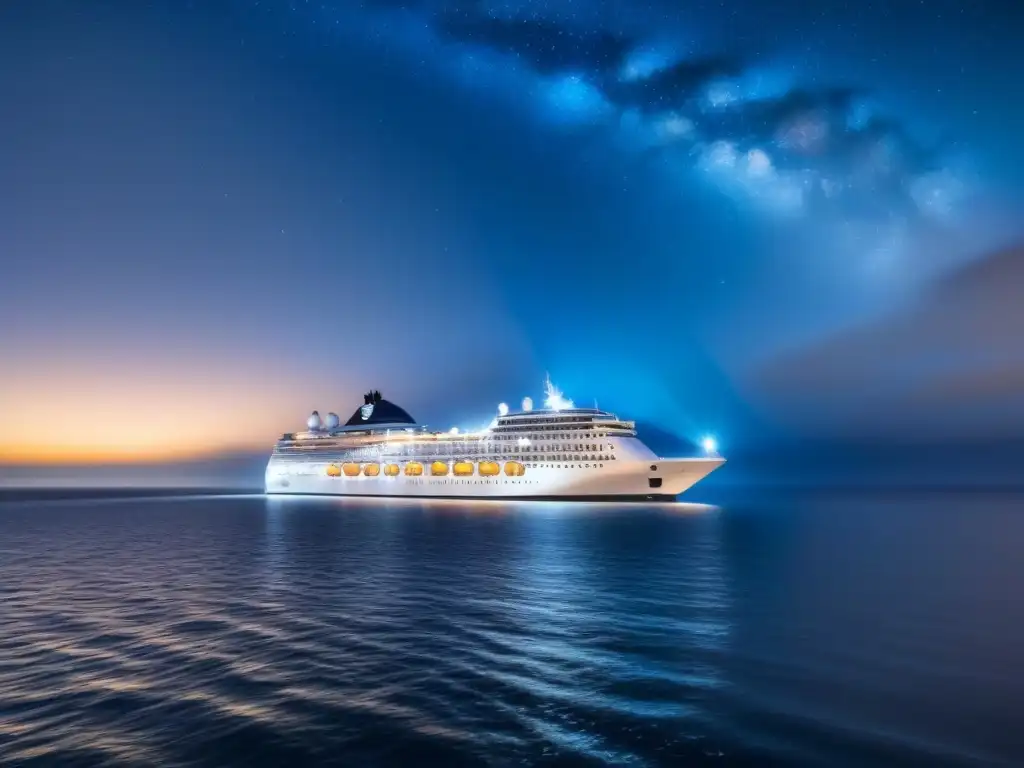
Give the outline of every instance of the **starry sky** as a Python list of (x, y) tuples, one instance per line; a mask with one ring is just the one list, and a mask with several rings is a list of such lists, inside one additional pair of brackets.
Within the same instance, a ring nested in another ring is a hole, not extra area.
[(796, 2), (549, 1), (545, 2), (222, 0), (9, 0), (0, 11), (0, 462), (165, 459), (265, 447), (316, 408), (349, 414), (374, 387), (430, 425), (487, 423), (497, 402), (539, 395), (545, 371), (579, 404), (597, 404), (686, 440), (714, 433), (725, 450), (799, 439), (860, 440), (911, 434), (936, 442), (999, 437), (1024, 430), (1024, 310), (1015, 286), (1024, 285), (1024, 108), (1016, 95), (1023, 66), (1024, 14), (1011, 1)]

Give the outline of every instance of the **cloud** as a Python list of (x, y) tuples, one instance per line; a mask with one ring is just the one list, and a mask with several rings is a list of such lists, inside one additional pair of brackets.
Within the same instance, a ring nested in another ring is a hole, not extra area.
[(920, 141), (905, 121), (885, 112), (874, 92), (823, 78), (821, 69), (801, 80), (799, 68), (769, 61), (760, 53), (711, 50), (693, 53), (696, 42), (673, 39), (674, 30), (657, 28), (643, 13), (618, 14), (595, 8), (569, 8), (463, 0), (369, 0), (379, 10), (380, 34), (394, 33), (394, 9), (406, 17), (410, 46), (431, 45), (444, 72), (479, 91), (528, 109), (540, 124), (581, 132), (581, 154), (594, 150), (598, 141), (607, 140), (607, 149), (636, 154), (663, 179), (669, 191), (702, 181), (763, 222), (801, 225), (807, 238), (830, 243), (823, 251), (839, 262), (854, 259), (865, 277), (878, 274), (875, 264), (905, 261), (919, 234), (964, 227), (962, 220), (972, 210), (966, 201), (985, 192), (947, 146)]
[(890, 217), (940, 219), (951, 216), (969, 190), (938, 149), (924, 146), (899, 121), (881, 114), (867, 91), (839, 85), (765, 93), (763, 66), (732, 55), (693, 57), (641, 56), (651, 41), (591, 27), (584, 29), (537, 15), (526, 18), (497, 18), (480, 5), (469, 3), (433, 15), (438, 31), (446, 39), (515, 58), (558, 87), (544, 89), (547, 117), (556, 117), (559, 107), (570, 117), (608, 121), (608, 110), (596, 108), (600, 103), (612, 107), (611, 126), (627, 124), (636, 149), (657, 149), (700, 170), (725, 193), (767, 211), (812, 214), (885, 223)]
[[(725, 67), (701, 64), (687, 71), (695, 78), (683, 78), (674, 98), (658, 87), (640, 107), (652, 115), (656, 131), (666, 120), (685, 121), (691, 130), (674, 134), (671, 143), (688, 148), (720, 181), (723, 168), (732, 171), (731, 186), (751, 191), (750, 181), (758, 176), (763, 183), (757, 186), (757, 197), (764, 198), (766, 182), (774, 185), (769, 201), (784, 197), (797, 201), (809, 212), (834, 212), (857, 217), (887, 216), (893, 214), (937, 218), (951, 213), (966, 189), (939, 152), (914, 141), (901, 124), (879, 116), (864, 117), (866, 95), (854, 89), (793, 90), (775, 98), (708, 99), (716, 86), (711, 72), (725, 71)], [(738, 155), (757, 158), (756, 163), (719, 162), (727, 157), (722, 148), (730, 148)], [(659, 104), (672, 104), (672, 110), (654, 111)]]
[[(653, 71), (645, 77), (607, 82), (605, 89), (609, 100), (624, 109), (634, 108), (645, 114), (658, 114), (688, 107), (697, 97), (708, 96), (715, 86), (722, 86), (724, 79), (739, 76), (743, 71), (742, 63), (726, 58), (708, 58), (678, 61), (658, 70)], [(721, 98), (711, 98), (712, 103), (719, 103)]]
[(951, 273), (911, 308), (774, 359), (754, 372), (748, 385), (764, 409), (777, 414), (789, 426), (812, 433), (835, 433), (853, 437), (897, 436), (905, 432), (945, 438), (992, 438), (1019, 435), (1024, 426), (1024, 353), (1018, 330), (1024, 326), (1024, 305), (1019, 300), (1019, 286), (1024, 284), (1024, 248), (1021, 244)]

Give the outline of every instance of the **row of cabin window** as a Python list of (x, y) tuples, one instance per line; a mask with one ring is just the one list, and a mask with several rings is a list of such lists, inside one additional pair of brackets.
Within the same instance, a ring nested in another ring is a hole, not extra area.
[[(616, 461), (616, 456), (609, 454), (597, 455), (558, 454), (538, 457), (517, 454), (509, 456), (503, 456), (503, 460), (519, 461), (530, 467), (550, 465), (556, 462), (564, 463), (575, 462), (595, 462)], [(377, 456), (366, 455), (362, 457), (356, 456), (348, 456), (336, 459), (338, 461), (352, 460), (350, 461), (377, 460)], [(296, 464), (305, 465), (306, 460), (296, 460)], [(562, 468), (560, 464), (555, 468)]]
[[(605, 451), (605, 443), (597, 444), (568, 444), (515, 446), (511, 445), (492, 448), (486, 445), (462, 446), (458, 452), (469, 455), (480, 454), (487, 455), (493, 453), (507, 454), (513, 452), (528, 452), (545, 453), (553, 451)], [(406, 453), (428, 456), (439, 455), (451, 455), (455, 453), (454, 446), (429, 446), (415, 445), (413, 446), (388, 446), (392, 448), (399, 447)], [(375, 454), (379, 446), (355, 449), (354, 453), (361, 452), (365, 455)], [(608, 450), (614, 450), (614, 446), (608, 444)]]
[[(574, 461), (579, 462), (586, 461), (593, 462), (585, 464), (580, 463), (574, 464), (566, 463), (564, 468), (603, 468), (604, 464), (595, 462), (607, 460), (607, 457), (574, 457), (564, 461)], [(542, 468), (551, 461), (546, 462), (534, 463), (526, 463), (525, 468)], [(559, 464), (555, 468), (559, 469), (563, 466)], [(614, 459), (614, 457), (609, 458)]]
[[(463, 447), (462, 454), (471, 455), (498, 453), (505, 455), (511, 453), (542, 453), (546, 454), (551, 452), (570, 451), (602, 452), (606, 449), (603, 443), (596, 444), (548, 445), (504, 446), (499, 449), (491, 450), (485, 445)], [(451, 446), (401, 446), (405, 451), (423, 456), (450, 455), (454, 453)], [(371, 456), (378, 454), (374, 447), (366, 447), (351, 452), (355, 455)], [(608, 444), (608, 450), (614, 450), (614, 445)], [(439, 450), (443, 448), (448, 450)]]
[[(524, 446), (524, 451), (544, 452), (553, 451), (562, 451), (566, 450), (573, 451), (604, 451), (604, 443), (599, 444), (545, 445)], [(609, 445), (609, 449), (613, 449), (613, 446)]]
[[(447, 456), (459, 453), (470, 455), (507, 454), (511, 452), (526, 452), (545, 453), (553, 451), (576, 451), (605, 452), (605, 444), (559, 444), (510, 445), (492, 446), (484, 444), (458, 446), (459, 450), (453, 445), (370, 446), (354, 449), (344, 452), (359, 455), (369, 455), (379, 453), (379, 448), (400, 449), (400, 453), (411, 453), (415, 455), (426, 456), (438, 455)], [(283, 450), (274, 452), (280, 455), (307, 455), (310, 451), (297, 451)], [(608, 450), (614, 450), (613, 444), (607, 444)]]
[[(551, 435), (545, 435), (535, 438), (539, 440), (571, 440), (582, 434), (575, 434), (564, 432), (559, 432)], [(295, 450), (303, 452), (323, 450), (324, 445), (311, 444), (309, 445), (300, 445), (288, 446), (288, 449)], [(510, 434), (496, 434), (491, 437), (490, 440), (501, 441), (518, 441), (521, 437), (520, 435)], [(607, 437), (607, 432), (599, 432), (586, 435), (596, 437)], [(430, 444), (415, 443), (410, 446), (422, 449), (430, 446)], [(390, 445), (390, 443), (379, 443), (382, 445)], [(481, 442), (482, 446), (487, 442)], [(435, 448), (440, 447), (435, 444)]]
[[(561, 455), (541, 457), (541, 463), (550, 463), (558, 461), (566, 462), (569, 461), (582, 461), (586, 462), (609, 461), (617, 459), (614, 455)], [(536, 460), (536, 457), (524, 457), (528, 460)], [(530, 466), (536, 466), (531, 464)]]
[(578, 423), (587, 424), (595, 420), (593, 417), (581, 416), (564, 416), (559, 419), (500, 419), (498, 423), (504, 426), (517, 426), (521, 424), (565, 424)]
[[(539, 440), (551, 440), (555, 439), (570, 440), (577, 436), (584, 436), (580, 433), (574, 434), (569, 432), (559, 431), (558, 433), (549, 435), (541, 435), (535, 438)], [(491, 439), (501, 441), (517, 441), (523, 436), (519, 434), (512, 434), (504, 433), (493, 435)], [(607, 432), (596, 432), (598, 433), (587, 432), (585, 436), (603, 437), (607, 437)]]

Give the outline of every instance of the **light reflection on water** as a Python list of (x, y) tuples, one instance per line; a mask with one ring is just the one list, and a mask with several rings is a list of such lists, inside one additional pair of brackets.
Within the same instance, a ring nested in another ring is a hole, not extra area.
[[(948, 629), (963, 600), (949, 602), (913, 576), (961, 538), (963, 526), (955, 512), (895, 518), (837, 507), (739, 507), (468, 503), (232, 496), (153, 499), (22, 501), (0, 505), (0, 759), (175, 764), (544, 764), (670, 765), (683, 763), (948, 764), (1024, 756), (1024, 744), (995, 718), (1022, 687), (992, 673), (1019, 659), (1020, 613), (972, 616), (973, 631)], [(956, 707), (931, 700), (953, 669), (959, 674), (957, 689), (988, 728), (954, 727)], [(945, 568), (969, 570), (977, 557), (1010, 557), (1012, 553), (961, 547)], [(928, 537), (917, 553), (900, 551), (885, 542), (917, 529)], [(946, 636), (988, 651), (984, 658), (958, 656)], [(888, 595), (867, 589), (882, 573), (889, 579)], [(989, 562), (974, 589), (1002, 570)]]

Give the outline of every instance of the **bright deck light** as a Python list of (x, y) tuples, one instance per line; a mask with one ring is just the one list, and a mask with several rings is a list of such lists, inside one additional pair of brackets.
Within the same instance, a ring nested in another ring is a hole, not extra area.
[(709, 436), (705, 436), (701, 442), (703, 449), (706, 453), (715, 453), (717, 450), (717, 441), (713, 437)]
[(566, 409), (570, 409), (575, 406), (572, 401), (564, 397), (560, 390), (555, 387), (551, 381), (550, 376), (547, 376), (545, 383), (545, 405), (549, 410), (560, 411)]

